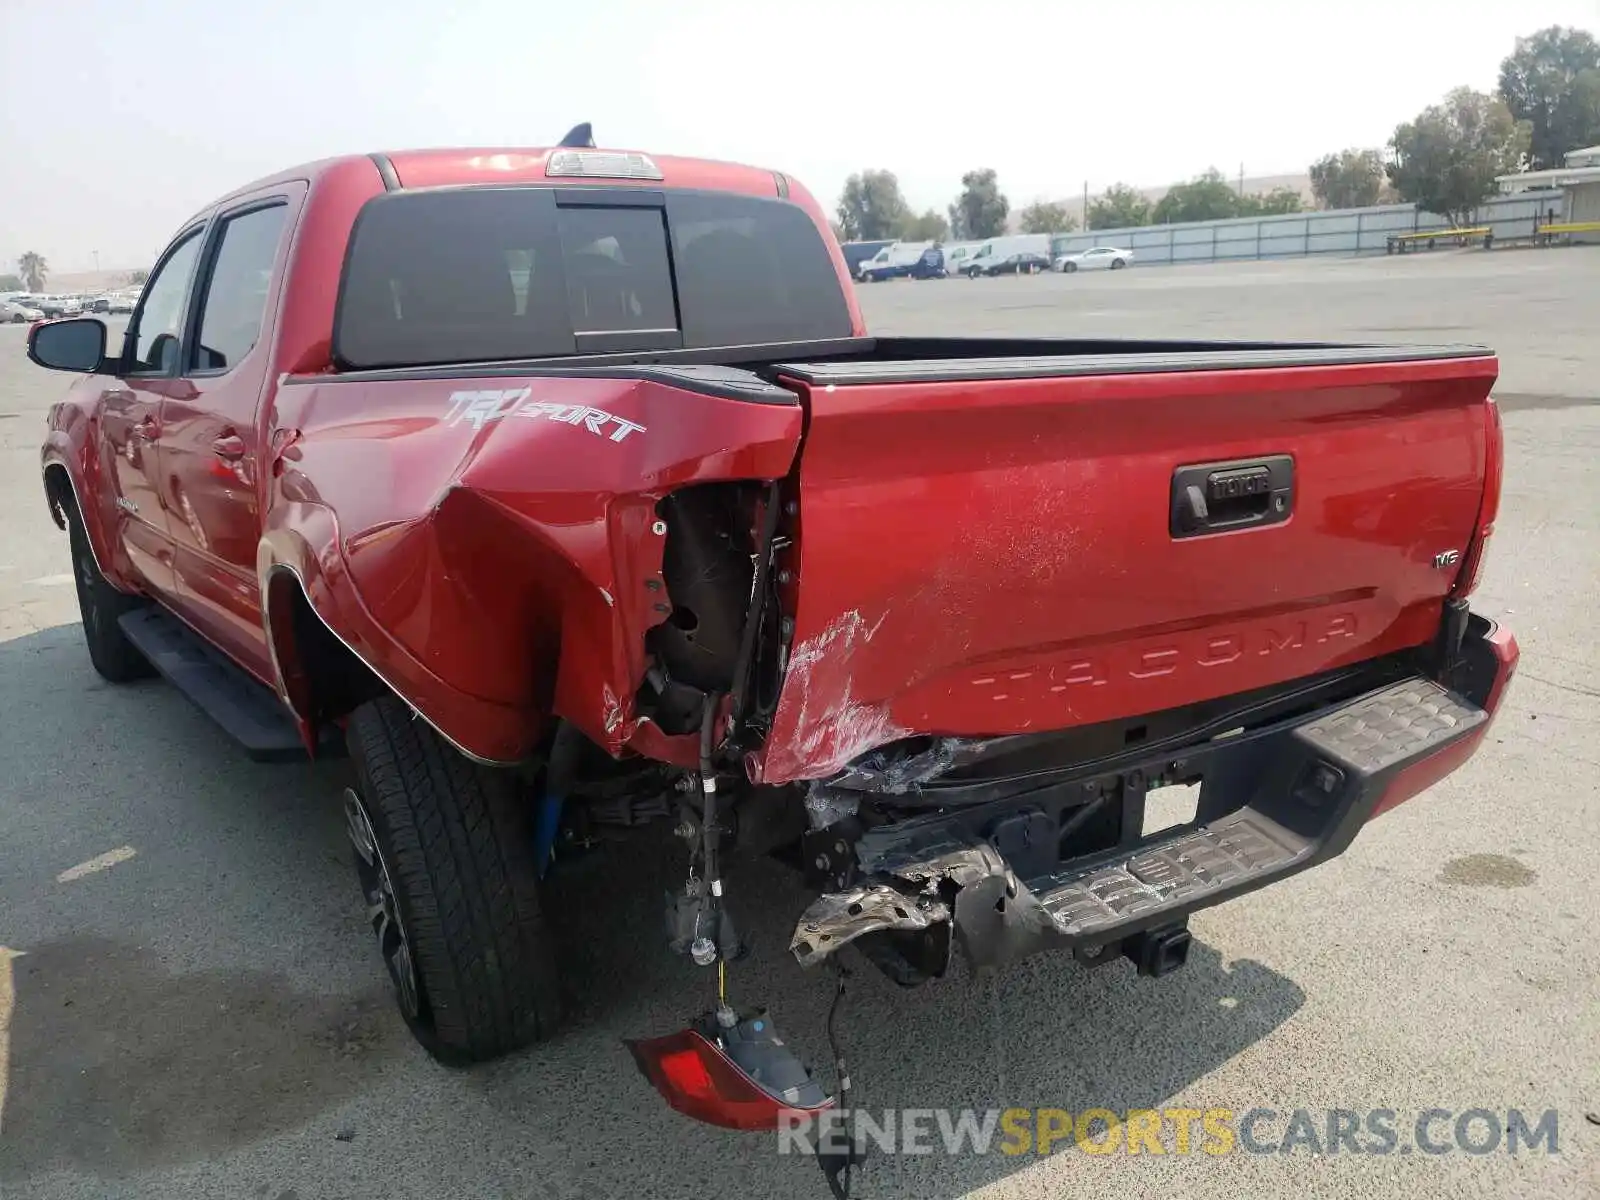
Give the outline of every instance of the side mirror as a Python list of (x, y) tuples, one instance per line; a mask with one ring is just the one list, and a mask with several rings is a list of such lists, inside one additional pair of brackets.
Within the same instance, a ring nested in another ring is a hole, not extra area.
[(38, 324), (30, 330), (28, 341), (28, 357), (35, 364), (48, 369), (91, 374), (99, 369), (104, 359), (108, 329), (102, 321), (92, 318), (74, 318)]

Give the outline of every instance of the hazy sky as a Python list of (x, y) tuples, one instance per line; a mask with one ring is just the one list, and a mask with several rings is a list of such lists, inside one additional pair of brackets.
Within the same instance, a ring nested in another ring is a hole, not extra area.
[(1121, 181), (1157, 186), (1216, 165), (1228, 175), (1297, 172), (1326, 150), (1383, 143), (1395, 125), (1460, 83), (1490, 88), (1516, 36), (1556, 22), (1600, 30), (1600, 0), (1323, 0), (1127, 0), (1124, 5), (1063, 0), (807, 0), (794, 4), (712, 0), (0, 0), (0, 270), (35, 248), (59, 271), (146, 264), (188, 214), (241, 183), (298, 162), (341, 153), (440, 145), (546, 145), (579, 120), (593, 121), (600, 144), (751, 162), (797, 175), (830, 207), (849, 172), (875, 166), (896, 170), (913, 205), (945, 207), (967, 168), (992, 165), (1015, 205)]

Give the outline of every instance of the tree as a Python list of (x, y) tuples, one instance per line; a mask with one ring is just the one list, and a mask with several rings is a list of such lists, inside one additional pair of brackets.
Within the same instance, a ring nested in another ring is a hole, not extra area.
[(949, 223), (943, 215), (931, 208), (918, 215), (908, 213), (899, 228), (898, 235), (901, 240), (911, 242), (943, 242), (948, 240), (950, 235)]
[(1151, 204), (1144, 195), (1129, 185), (1119, 183), (1113, 185), (1089, 204), (1086, 219), (1087, 228), (1092, 230), (1142, 227), (1150, 222)]
[(1238, 215), (1240, 210), (1240, 196), (1216, 169), (1212, 168), (1191, 181), (1173, 186), (1154, 207), (1153, 220), (1159, 224), (1218, 220)]
[(1530, 153), (1532, 164), (1538, 168), (1560, 167), (1566, 152), (1600, 142), (1600, 43), (1589, 33), (1580, 29), (1552, 26), (1516, 41), (1516, 50), (1501, 63), (1498, 91), (1514, 118), (1528, 122), (1531, 128)]
[(133, 286), (143, 285), (147, 280), (149, 276), (149, 270), (140, 268), (132, 270), (127, 273), (126, 280), (128, 285)]
[(996, 171), (985, 168), (967, 172), (962, 178), (962, 192), (950, 207), (949, 216), (952, 232), (957, 238), (978, 240), (997, 236), (1004, 232), (1006, 218), (1009, 212), (1009, 201), (998, 189)]
[(1279, 186), (1264, 194), (1249, 194), (1237, 197), (1237, 216), (1264, 216), (1299, 213), (1303, 206), (1302, 197), (1298, 191), (1289, 187)]
[(1318, 202), (1326, 209), (1340, 209), (1372, 206), (1378, 203), (1384, 180), (1384, 166), (1382, 153), (1374, 149), (1352, 149), (1333, 154), (1328, 154), (1311, 165), (1309, 172), (1311, 189)]
[(1412, 121), (1398, 125), (1390, 142), (1392, 157), (1385, 170), (1402, 200), (1416, 203), (1421, 209), (1447, 216), (1457, 227), (1469, 223), (1474, 210), (1495, 190), (1496, 176), (1518, 171), (1527, 154), (1532, 132), (1528, 123), (1517, 121), (1502, 98), (1463, 87), (1451, 91), (1440, 104), (1428, 107)]
[(20, 275), (9, 273), (0, 274), (0, 292), (20, 292), (26, 289)]
[(848, 177), (837, 207), (837, 220), (846, 240), (875, 240), (893, 238), (910, 213), (894, 172), (883, 170), (866, 170)]
[(48, 277), (49, 267), (47, 260), (41, 255), (31, 250), (21, 255), (17, 262), (18, 270), (25, 282), (28, 292), (42, 292)]
[(1038, 201), (1023, 209), (1020, 215), (1021, 231), (1030, 234), (1042, 234), (1068, 232), (1077, 228), (1077, 221), (1068, 214), (1065, 204), (1056, 202)]

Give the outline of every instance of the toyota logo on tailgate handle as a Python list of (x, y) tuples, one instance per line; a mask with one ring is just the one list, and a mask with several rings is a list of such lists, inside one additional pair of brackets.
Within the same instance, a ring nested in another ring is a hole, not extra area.
[(1173, 473), (1170, 500), (1170, 534), (1176, 538), (1270, 526), (1287, 520), (1293, 509), (1294, 496), (1293, 459), (1287, 454), (1256, 459), (1198, 464), (1179, 468)]

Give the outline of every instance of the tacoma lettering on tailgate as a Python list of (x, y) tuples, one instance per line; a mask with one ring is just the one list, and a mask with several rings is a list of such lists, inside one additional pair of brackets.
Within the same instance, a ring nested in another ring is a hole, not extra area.
[[(1103, 657), (1078, 657), (1049, 670), (1057, 685), (1052, 690), (1065, 691), (1069, 685), (1105, 686), (1118, 673), (1140, 681), (1174, 674), (1180, 671), (1226, 666), (1249, 656), (1267, 656), (1292, 652), (1356, 635), (1357, 621), (1353, 613), (1338, 613), (1309, 622), (1300, 621), (1236, 633), (1203, 635), (1185, 643), (1168, 642), (1138, 651), (1130, 658), (1113, 652)], [(972, 680), (976, 686), (987, 686), (996, 682), (992, 675)]]

